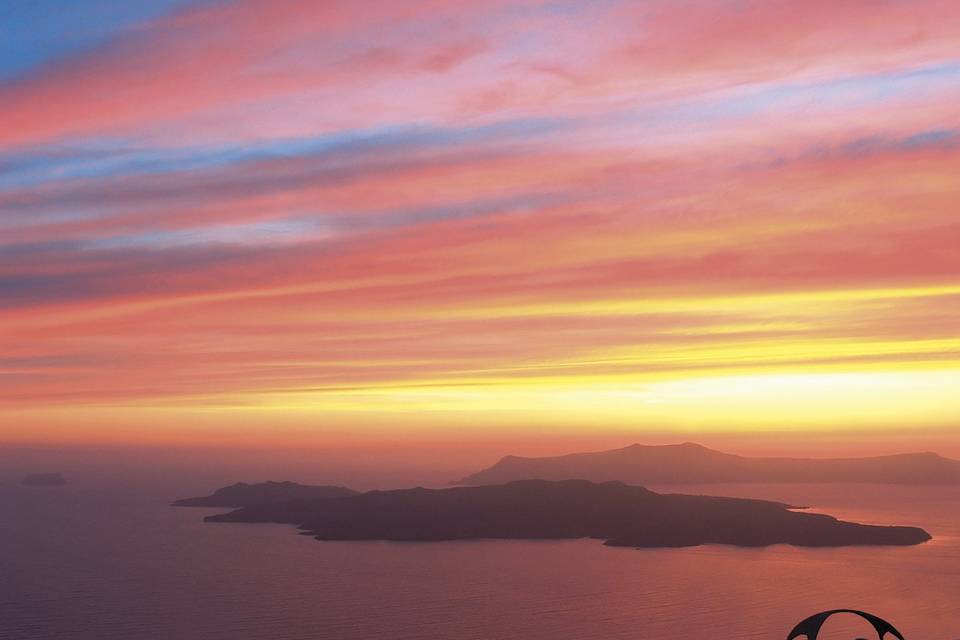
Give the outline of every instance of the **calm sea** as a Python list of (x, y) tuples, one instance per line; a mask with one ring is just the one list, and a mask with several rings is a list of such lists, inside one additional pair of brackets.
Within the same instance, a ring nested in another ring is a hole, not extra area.
[(781, 640), (796, 621), (818, 610), (840, 607), (864, 608), (890, 619), (912, 640), (955, 640), (960, 637), (960, 489), (811, 485), (683, 487), (683, 491), (774, 498), (866, 522), (920, 525), (936, 536), (932, 543), (906, 548), (797, 549), (783, 545), (760, 550), (715, 546), (670, 550), (612, 549), (593, 541), (422, 543), (320, 543), (281, 525), (204, 524), (201, 517), (218, 510), (171, 508), (164, 492), (118, 490), (75, 483), (61, 488), (0, 487), (0, 637), (4, 640), (251, 639), (394, 639), (559, 640), (741, 638)]

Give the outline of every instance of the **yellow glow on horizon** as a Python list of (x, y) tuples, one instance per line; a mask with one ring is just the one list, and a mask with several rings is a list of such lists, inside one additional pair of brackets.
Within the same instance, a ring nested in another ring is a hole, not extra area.
[(523, 384), (409, 386), (375, 389), (293, 393), (263, 397), (261, 408), (307, 415), (314, 413), (334, 418), (337, 414), (414, 415), (430, 423), (433, 415), (456, 416), (461, 423), (482, 422), (495, 430), (498, 421), (490, 415), (504, 415), (503, 421), (513, 424), (544, 418), (554, 424), (631, 425), (641, 430), (646, 425), (676, 425), (695, 424), (707, 429), (737, 427), (759, 430), (777, 429), (789, 424), (815, 428), (854, 427), (858, 425), (908, 426), (914, 421), (926, 424), (951, 422), (960, 417), (960, 395), (952, 392), (960, 388), (960, 369), (887, 372), (833, 372), (724, 374), (662, 381), (596, 380), (537, 381)]
[(744, 434), (870, 432), (886, 431), (909, 445), (906, 434), (918, 429), (927, 433), (955, 427), (960, 417), (960, 366), (948, 369), (906, 369), (899, 371), (720, 372), (702, 376), (667, 379), (617, 377), (541, 379), (520, 383), (510, 380), (472, 384), (445, 384), (438, 381), (419, 385), (292, 392), (238, 396), (178, 397), (171, 400), (30, 409), (9, 414), (21, 426), (13, 442), (187, 443), (309, 446), (389, 439), (465, 438), (472, 441), (489, 437), (529, 438), (535, 435), (621, 434), (625, 442), (643, 440), (645, 434), (669, 433), (705, 436), (735, 433)]

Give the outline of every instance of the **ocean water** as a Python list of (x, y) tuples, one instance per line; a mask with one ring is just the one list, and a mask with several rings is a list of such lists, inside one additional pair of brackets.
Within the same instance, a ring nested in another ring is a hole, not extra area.
[(256, 639), (339, 640), (461, 639), (465, 640), (782, 639), (799, 619), (828, 608), (861, 608), (889, 619), (911, 640), (955, 640), (960, 638), (960, 488), (813, 485), (662, 487), (658, 490), (772, 498), (864, 522), (920, 525), (932, 532), (934, 541), (917, 547), (812, 549), (777, 546), (759, 550), (712, 546), (687, 549), (643, 550), (604, 547), (599, 541), (490, 541), (430, 543), (320, 543), (285, 525), (204, 524), (201, 517), (221, 510), (168, 507), (167, 502), (183, 494), (74, 484), (57, 489), (0, 485), (0, 640)]

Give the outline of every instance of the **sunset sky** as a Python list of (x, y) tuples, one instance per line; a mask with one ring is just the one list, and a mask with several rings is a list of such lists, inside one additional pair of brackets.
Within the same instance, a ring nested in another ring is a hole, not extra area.
[(315, 444), (407, 437), (462, 442), (498, 437), (644, 440), (645, 433), (680, 440), (722, 433), (891, 433), (906, 450), (919, 434), (955, 434), (960, 422), (960, 17), (955, 0), (38, 0), (0, 5), (0, 443), (202, 443)]

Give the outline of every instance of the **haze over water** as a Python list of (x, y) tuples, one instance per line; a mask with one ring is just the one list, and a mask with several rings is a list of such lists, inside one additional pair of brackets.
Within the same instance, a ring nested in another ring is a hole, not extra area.
[(132, 486), (117, 476), (112, 484), (78, 478), (66, 487), (46, 489), (4, 484), (0, 489), (0, 636), (7, 640), (118, 640), (130, 638), (352, 640), (451, 638), (470, 640), (626, 639), (663, 640), (702, 637), (779, 640), (802, 617), (827, 608), (852, 607), (878, 612), (895, 623), (912, 640), (955, 640), (960, 634), (960, 518), (955, 515), (960, 488), (898, 487), (871, 485), (730, 485), (654, 487), (662, 491), (761, 497), (786, 501), (862, 522), (909, 524), (927, 528), (935, 540), (914, 547), (809, 549), (780, 546), (758, 549), (711, 546), (681, 549), (636, 550), (604, 547), (600, 541), (489, 541), (432, 543), (318, 542), (285, 525), (204, 524), (201, 517), (221, 510), (169, 507), (170, 499), (206, 492), (210, 487), (189, 478)]

